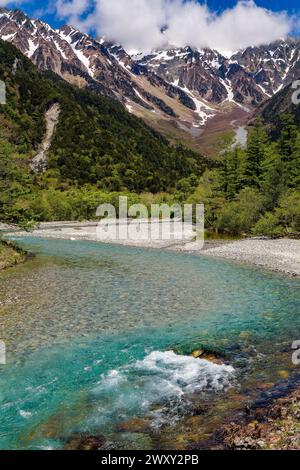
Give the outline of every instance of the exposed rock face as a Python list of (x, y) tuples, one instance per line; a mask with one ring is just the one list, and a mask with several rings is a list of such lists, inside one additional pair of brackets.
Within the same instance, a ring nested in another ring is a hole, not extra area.
[(11, 11), (0, 9), (0, 38), (13, 43), (42, 70), (52, 70), (70, 83), (117, 99), (124, 103), (129, 111), (145, 119), (152, 124), (166, 120), (181, 129), (190, 129), (193, 135), (193, 128), (203, 127), (213, 117), (233, 109), (242, 109), (247, 112), (252, 111), (294, 80), (300, 76), (300, 40), (278, 41), (265, 46), (248, 48), (226, 57), (217, 51), (208, 49), (197, 50), (190, 47), (154, 51), (149, 55), (139, 54), (131, 57), (120, 45), (109, 42), (102, 38), (97, 40), (69, 26), (65, 26), (56, 30), (40, 20), (32, 20), (19, 10)]
[(252, 76), (263, 92), (269, 96), (273, 96), (277, 92), (297, 78), (300, 74), (300, 41), (289, 39), (284, 41), (277, 41), (266, 46), (256, 47), (250, 47), (243, 51), (239, 52), (231, 58), (239, 64)]
[(222, 66), (225, 59), (218, 52), (208, 50), (200, 52), (194, 50), (189, 47), (182, 49), (174, 49), (163, 51), (158, 51), (148, 56), (137, 58), (137, 64), (156, 74), (175, 86), (183, 89), (187, 89), (192, 92), (195, 91), (203, 98), (212, 103), (220, 103), (226, 99), (227, 95), (226, 88), (220, 79), (217, 66)]
[[(298, 84), (296, 89), (291, 86), (293, 85), (289, 85), (275, 95), (269, 100), (265, 102), (257, 109), (256, 114), (261, 115), (266, 122), (270, 123), (277, 124), (279, 120), (279, 116), (283, 114), (288, 113), (294, 114), (298, 123), (300, 123), (300, 106), (296, 104), (295, 100), (299, 100), (300, 94), (300, 88)], [(300, 71), (298, 76), (296, 76), (296, 81), (300, 82)]]
[[(160, 51), (139, 59), (139, 62), (167, 80), (171, 80), (180, 86), (198, 90), (202, 87), (202, 96), (210, 101), (220, 102), (227, 97), (225, 90), (227, 84), (232, 87), (234, 98), (241, 102), (249, 102), (249, 96), (255, 105), (279, 91), (298, 77), (300, 70), (300, 41), (289, 39), (285, 41), (277, 41), (269, 45), (258, 47), (250, 47), (234, 54), (230, 58), (226, 58), (216, 51), (209, 50), (195, 51), (188, 47), (184, 49), (177, 49), (166, 51)], [(221, 90), (222, 79), (227, 81)], [(206, 93), (206, 88), (212, 92), (210, 96)]]
[[(12, 12), (2, 9), (0, 15), (0, 38), (12, 43), (41, 69), (53, 71), (69, 82), (77, 86), (118, 99), (125, 103), (134, 103), (145, 109), (152, 111), (157, 110), (168, 116), (177, 117), (173, 107), (163, 99), (165, 95), (170, 96), (174, 102), (179, 101), (194, 110), (195, 106), (182, 90), (175, 89), (158, 77), (153, 77), (150, 72), (149, 77), (142, 70), (133, 73), (134, 63), (129, 55), (119, 46), (106, 42), (102, 39), (96, 40), (69, 26), (64, 26), (58, 30), (55, 30), (45, 23), (39, 20), (32, 20), (23, 13), (17, 10)], [(143, 75), (144, 80), (139, 80), (135, 80), (139, 75)]]
[(60, 111), (60, 107), (59, 103), (54, 103), (48, 110), (45, 114), (46, 133), (42, 142), (39, 149), (38, 153), (32, 160), (30, 164), (30, 169), (37, 173), (46, 170), (47, 166), (47, 151), (50, 149), (55, 129), (59, 119)]

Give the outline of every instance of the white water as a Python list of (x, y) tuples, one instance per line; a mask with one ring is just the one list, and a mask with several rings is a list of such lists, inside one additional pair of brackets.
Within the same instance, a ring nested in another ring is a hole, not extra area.
[[(111, 412), (116, 416), (125, 416), (130, 409), (154, 418), (152, 426), (159, 426), (169, 420), (175, 421), (181, 417), (183, 411), (187, 411), (191, 405), (188, 398), (195, 393), (217, 393), (224, 392), (236, 385), (235, 369), (231, 366), (214, 364), (206, 360), (196, 359), (191, 356), (179, 356), (172, 351), (154, 351), (147, 355), (144, 359), (116, 370), (114, 369), (103, 375), (92, 393), (101, 403), (98, 416), (93, 415), (92, 422), (103, 425), (103, 415), (108, 419)], [(109, 401), (106, 400), (109, 395)]]

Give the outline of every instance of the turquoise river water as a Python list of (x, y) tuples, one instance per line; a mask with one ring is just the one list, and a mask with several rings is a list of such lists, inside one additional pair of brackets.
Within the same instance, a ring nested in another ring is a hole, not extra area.
[[(38, 255), (23, 265), (0, 274), (0, 339), (7, 344), (7, 364), (0, 367), (0, 449), (62, 449), (77, 435), (100, 435), (105, 437), (108, 446), (121, 449), (187, 448), (209, 438), (212, 432), (225, 421), (228, 414), (263, 390), (300, 374), (298, 368), (292, 365), (291, 342), (300, 339), (300, 284), (298, 280), (236, 264), (194, 255), (155, 250), (127, 248), (88, 242), (28, 238), (17, 239), (25, 248)], [(220, 351), (226, 359), (223, 365), (191, 357), (190, 353), (199, 347)], [(205, 412), (196, 417), (195, 408), (205, 405)]]

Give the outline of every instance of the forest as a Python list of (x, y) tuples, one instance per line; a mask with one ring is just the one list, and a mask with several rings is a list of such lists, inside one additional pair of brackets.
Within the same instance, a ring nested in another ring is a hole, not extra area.
[(266, 126), (260, 118), (256, 119), (249, 128), (248, 141), (245, 149), (238, 148), (224, 150), (219, 157), (217, 168), (205, 172), (195, 192), (188, 198), (189, 202), (196, 202), (200, 200), (206, 205), (206, 228), (211, 231), (236, 235), (248, 235), (277, 237), (300, 233), (300, 131), (298, 119), (292, 114), (283, 114), (278, 117), (276, 124), (276, 137), (274, 133), (274, 127)]

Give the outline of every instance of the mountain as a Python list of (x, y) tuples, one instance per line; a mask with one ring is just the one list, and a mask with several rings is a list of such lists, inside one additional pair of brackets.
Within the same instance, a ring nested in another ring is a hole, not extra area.
[(188, 119), (193, 120), (195, 104), (186, 93), (152, 74), (133, 73), (133, 62), (123, 49), (118, 46), (107, 43), (102, 39), (96, 40), (68, 26), (55, 30), (45, 23), (39, 20), (32, 20), (19, 10), (9, 11), (1, 8), (0, 13), (0, 38), (13, 44), (35, 64), (40, 70), (51, 70), (73, 85), (120, 100), (129, 110), (151, 122), (160, 119), (170, 120), (186, 115)]
[(1, 180), (6, 188), (7, 173), (5, 165), (10, 165), (9, 160), (18, 154), (14, 177), (15, 183), (9, 194), (9, 200), (14, 192), (18, 192), (18, 177), (21, 168), (25, 173), (22, 182), (26, 187), (32, 173), (37, 173), (36, 179), (42, 173), (44, 180), (37, 183), (44, 187), (54, 181), (57, 189), (61, 190), (71, 187), (77, 187), (89, 184), (103, 190), (115, 191), (156, 192), (175, 189), (177, 182), (184, 178), (202, 174), (207, 166), (207, 161), (199, 155), (182, 147), (173, 147), (166, 139), (149, 127), (141, 120), (128, 113), (117, 100), (97, 95), (69, 84), (51, 71), (40, 71), (20, 52), (13, 45), (0, 40), (0, 80), (5, 81), (7, 94), (7, 104), (0, 106), (0, 163), (7, 160), (0, 169)]
[(31, 19), (19, 10), (9, 11), (2, 8), (0, 15), (0, 37), (16, 46), (42, 70), (51, 70), (72, 84), (99, 94), (115, 98), (122, 102), (128, 111), (145, 120), (148, 124), (172, 138), (194, 146), (194, 148), (201, 149), (207, 134), (217, 135), (245, 123), (255, 109), (299, 76), (300, 68), (300, 41), (291, 39), (278, 41), (261, 47), (250, 47), (226, 57), (217, 51), (208, 49), (197, 50), (190, 47), (154, 51), (149, 54), (138, 54), (130, 56), (121, 45), (112, 43), (103, 38), (95, 39), (69, 26), (65, 26), (56, 30), (40, 20)]
[[(279, 121), (281, 115), (286, 114), (291, 114), (295, 116), (297, 122), (300, 126), (300, 106), (293, 103), (293, 95), (296, 91), (292, 86), (291, 84), (281, 90), (261, 106), (257, 109), (256, 115), (260, 115), (266, 123), (272, 124), (275, 128)], [(298, 79), (300, 84), (300, 71)], [(299, 98), (299, 92), (297, 92), (298, 100)], [(300, 88), (298, 85), (298, 90)]]
[(200, 100), (210, 105), (214, 110), (211, 117), (205, 121), (205, 126), (201, 128), (202, 133), (197, 139), (203, 151), (208, 137), (208, 145), (212, 147), (212, 139), (216, 140), (222, 131), (232, 129), (232, 125), (237, 127), (248, 121), (254, 111), (300, 76), (300, 40), (289, 39), (284, 41), (277, 41), (269, 45), (258, 47), (249, 47), (244, 50), (231, 54), (229, 58), (224, 56), (217, 51), (207, 49), (197, 50), (188, 47), (163, 51), (154, 51), (150, 54), (145, 56), (136, 56), (135, 59), (139, 65), (149, 70), (182, 89), (191, 96), (200, 95)]
[(139, 64), (154, 72), (161, 77), (182, 89), (186, 89), (189, 94), (195, 92), (208, 102), (219, 105), (227, 101), (243, 104), (255, 105), (261, 102), (265, 97), (264, 93), (257, 86), (253, 77), (240, 66), (237, 62), (227, 59), (217, 52), (209, 49), (201, 50), (194, 50), (189, 47), (182, 49), (173, 49), (165, 51), (157, 51), (138, 60)]
[(252, 75), (255, 81), (266, 96), (271, 97), (298, 78), (300, 75), (300, 40), (290, 39), (275, 42), (266, 46), (256, 47), (250, 47), (243, 51), (236, 54), (231, 58), (243, 67), (245, 71)]

